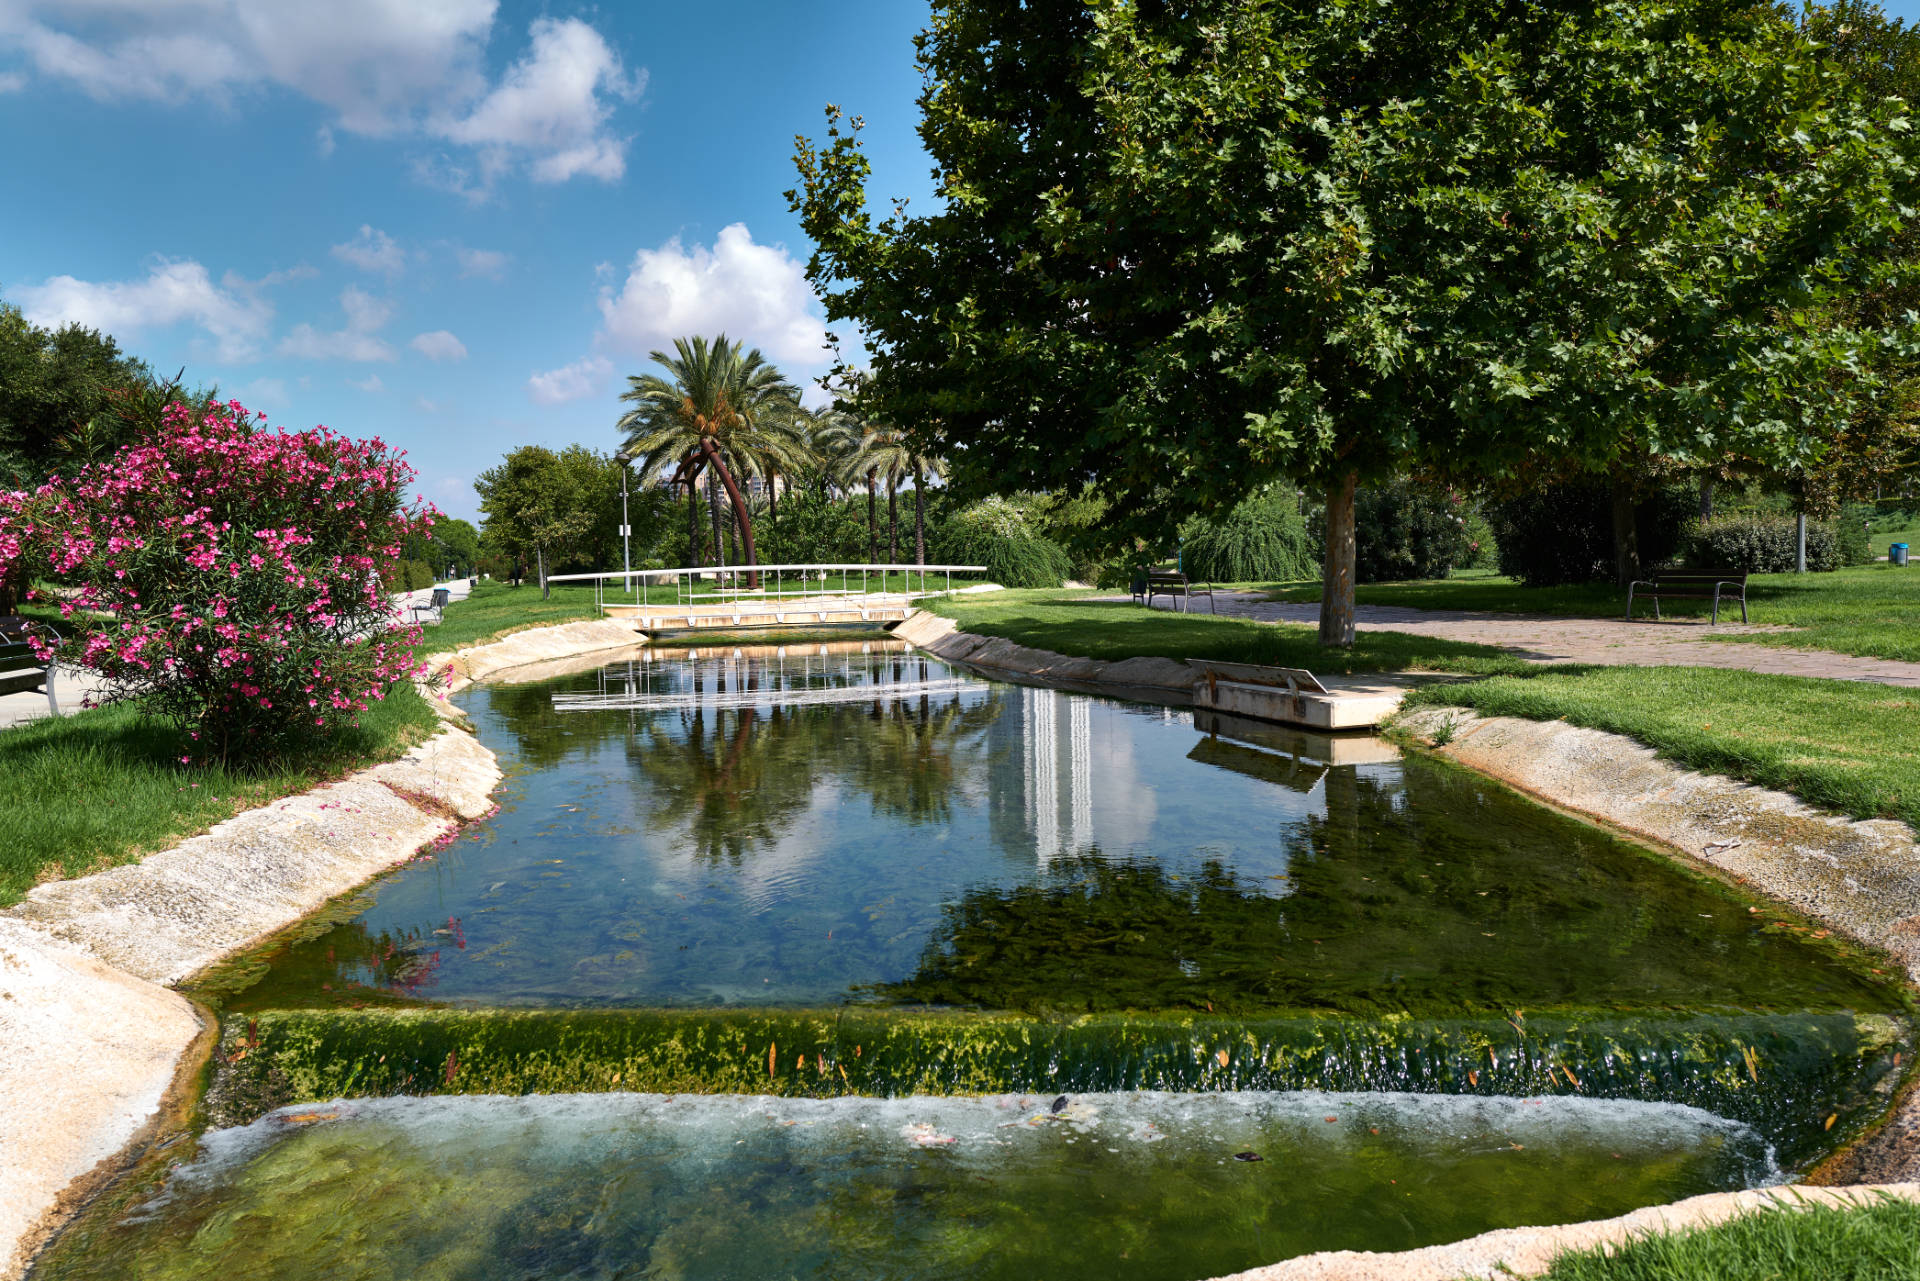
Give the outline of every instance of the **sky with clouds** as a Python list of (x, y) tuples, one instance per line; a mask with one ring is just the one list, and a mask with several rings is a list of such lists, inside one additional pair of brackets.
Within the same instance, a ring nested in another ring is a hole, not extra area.
[(43, 325), (75, 320), (107, 331), (168, 376), (180, 367), (293, 429), (318, 423), (403, 446), (420, 473), (420, 490), (449, 513), (477, 519), (472, 477), (517, 444), (582, 442), (610, 451), (623, 381), (678, 334), (726, 332), (756, 345), (799, 380), (825, 371), (823, 314), (802, 273), (809, 248), (786, 204), (794, 134), (819, 135), (827, 102), (866, 117), (877, 193), (928, 199), (928, 161), (917, 145), (912, 37), (927, 21), (924, 0), (740, 0), (718, 7), (640, 1), (578, 8), (468, 0), (0, 0), (0, 169), (11, 177), (0, 215), (0, 295)]

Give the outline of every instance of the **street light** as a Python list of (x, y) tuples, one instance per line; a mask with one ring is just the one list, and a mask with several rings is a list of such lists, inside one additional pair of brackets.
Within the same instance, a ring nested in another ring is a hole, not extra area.
[(628, 471), (631, 458), (623, 449), (616, 456), (622, 470), (622, 511), (621, 534), (623, 542), (623, 570), (631, 593), (636, 589), (631, 573), (630, 554), (630, 528), (628, 506)]

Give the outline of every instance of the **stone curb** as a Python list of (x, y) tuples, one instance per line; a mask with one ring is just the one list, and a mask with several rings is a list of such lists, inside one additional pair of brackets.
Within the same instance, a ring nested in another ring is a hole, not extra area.
[(1195, 677), (1194, 670), (1183, 662), (1159, 657), (1138, 657), (1114, 662), (1074, 657), (1020, 645), (1003, 638), (987, 638), (958, 630), (955, 620), (918, 610), (891, 633), (946, 660), (1043, 681), (1075, 685), (1113, 686), (1123, 690), (1149, 690), (1189, 701)]
[(1617, 1218), (1564, 1225), (1497, 1230), (1455, 1243), (1396, 1253), (1337, 1251), (1308, 1255), (1216, 1279), (1220, 1281), (1488, 1281), (1511, 1277), (1536, 1277), (1547, 1271), (1557, 1253), (1621, 1244), (1636, 1237), (1714, 1225), (1751, 1212), (1788, 1212), (1822, 1206), (1860, 1206), (1885, 1198), (1920, 1202), (1920, 1183), (1899, 1183), (1845, 1188), (1750, 1189), (1738, 1192), (1707, 1194), (1664, 1205), (1647, 1207)]

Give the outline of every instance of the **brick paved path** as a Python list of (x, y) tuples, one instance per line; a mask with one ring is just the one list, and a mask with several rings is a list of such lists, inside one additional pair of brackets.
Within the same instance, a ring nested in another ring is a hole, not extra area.
[[(1779, 630), (1724, 623), (1714, 628), (1699, 620), (1630, 623), (1617, 619), (1589, 619), (1467, 611), (1447, 611), (1364, 605), (1356, 607), (1356, 626), (1361, 630), (1385, 630), (1497, 646), (1536, 663), (1573, 662), (1635, 666), (1690, 665), (1920, 687), (1920, 663), (1849, 656), (1828, 651), (1787, 649), (1759, 644), (1713, 643), (1706, 636)], [(1318, 603), (1273, 603), (1257, 593), (1221, 593), (1217, 597), (1218, 613), (1263, 621), (1318, 624)]]

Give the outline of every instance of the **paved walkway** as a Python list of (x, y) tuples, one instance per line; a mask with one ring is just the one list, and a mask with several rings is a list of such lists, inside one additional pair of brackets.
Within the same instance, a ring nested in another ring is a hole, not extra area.
[[(56, 671), (55, 692), (62, 714), (70, 714), (81, 709), (85, 698), (99, 687), (100, 682), (92, 673), (60, 668)], [(16, 693), (0, 696), (0, 729), (41, 718), (50, 714), (45, 693)], [(410, 606), (430, 599), (432, 588), (413, 592), (395, 594), (393, 599), (403, 621), (410, 621), (412, 617)], [(452, 601), (465, 599), (469, 592), (468, 579), (459, 579), (438, 585), (449, 589)]]
[[(1573, 618), (1472, 611), (1447, 611), (1361, 605), (1355, 609), (1358, 630), (1396, 631), (1446, 640), (1498, 646), (1532, 662), (1649, 666), (1686, 665), (1920, 687), (1920, 663), (1849, 656), (1828, 651), (1788, 649), (1769, 645), (1712, 642), (1708, 636), (1783, 630), (1723, 623), (1716, 628), (1697, 620), (1629, 623), (1620, 619)], [(1218, 613), (1261, 621), (1318, 624), (1319, 604), (1274, 602), (1257, 593), (1221, 593), (1217, 597)]]

